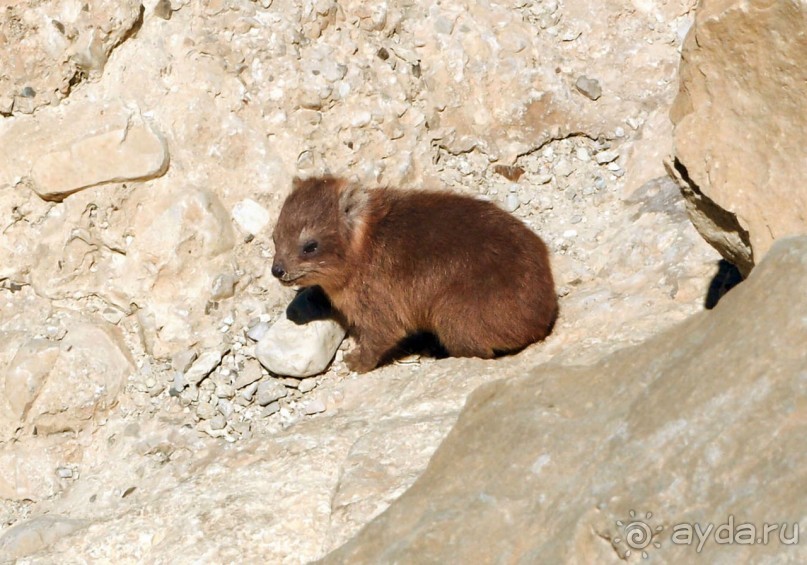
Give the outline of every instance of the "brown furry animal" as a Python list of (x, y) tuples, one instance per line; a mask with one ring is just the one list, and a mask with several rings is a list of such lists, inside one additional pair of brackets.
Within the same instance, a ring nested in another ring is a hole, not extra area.
[(293, 190), (284, 203), (273, 236), (276, 252), (271, 273), (285, 285), (320, 286), (341, 314), (358, 346), (345, 357), (351, 369), (361, 372), (372, 370), (402, 339), (416, 332), (432, 332), (452, 356), (491, 358), (498, 354), (516, 351), (549, 335), (559, 309), (545, 243), (522, 223), (493, 204), (448, 192), (407, 191), (385, 188), (363, 190), (335, 177), (294, 179)]

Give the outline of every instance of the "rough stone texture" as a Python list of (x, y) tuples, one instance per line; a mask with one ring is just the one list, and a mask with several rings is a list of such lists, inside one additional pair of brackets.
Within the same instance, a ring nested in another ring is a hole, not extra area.
[(77, 321), (68, 321), (65, 325), (65, 334), (57, 341), (34, 339), (20, 346), (12, 360), (0, 375), (4, 399), (9, 408), (7, 416), (15, 425), (0, 428), (0, 439), (7, 440), (15, 436), (20, 429), (41, 435), (80, 430), (98, 412), (114, 406), (119, 392), (134, 369), (134, 364), (117, 331), (111, 328)]
[(258, 386), (256, 402), (261, 406), (265, 406), (279, 399), (284, 397), (288, 394), (286, 389), (281, 383), (274, 380), (263, 382)]
[(213, 350), (202, 353), (193, 363), (187, 371), (184, 376), (187, 382), (191, 384), (196, 385), (209, 375), (221, 362), (222, 356), (221, 352)]
[(345, 330), (334, 320), (314, 320), (304, 324), (297, 324), (289, 320), (284, 313), (260, 340), (256, 347), (256, 356), (263, 366), (276, 375), (298, 377), (307, 377), (318, 374), (325, 370), (345, 336)]
[[(53, 315), (41, 329), (44, 336), (25, 341), (15, 332), (4, 334), (4, 354), (0, 360), (0, 498), (12, 501), (45, 499), (58, 493), (64, 486), (54, 472), (58, 465), (81, 458), (81, 450), (64, 439), (66, 435), (76, 436), (85, 431), (91, 432), (100, 422), (104, 422), (120, 401), (125, 384), (135, 370), (134, 361), (118, 330), (102, 322), (94, 323), (60, 312)], [(36, 320), (35, 310), (29, 313)]]
[(40, 106), (57, 103), (70, 94), (71, 90), (87, 78), (100, 77), (111, 51), (139, 26), (142, 17), (140, 1), (134, 0), (97, 0), (85, 4), (71, 0), (59, 0), (47, 2), (19, 2), (15, 0), (2, 0), (0, 4), (0, 52), (2, 56), (0, 63), (0, 114), (31, 113)]
[[(636, 348), (623, 350), (590, 367), (542, 366), (521, 377), (482, 386), (472, 394), (460, 418), (415, 485), (351, 541), (325, 559), (325, 563), (430, 562), (526, 562), (620, 563), (630, 548), (623, 526), (632, 521), (631, 509), (653, 530), (659, 525), (667, 526), (651, 538), (661, 546), (632, 547), (636, 558), (644, 548), (658, 562), (679, 563), (696, 558), (695, 547), (671, 543), (674, 524), (726, 524), (731, 514), (738, 523), (784, 523), (804, 529), (807, 525), (802, 494), (807, 488), (807, 450), (803, 449), (807, 427), (807, 358), (798, 352), (807, 341), (807, 303), (800, 283), (807, 275), (807, 237), (779, 241), (747, 281), (709, 313), (703, 313)], [(781, 545), (778, 537), (769, 544), (754, 546), (707, 542), (698, 557), (709, 562), (805, 562), (807, 547)]]
[(41, 516), (23, 524), (10, 528), (0, 539), (0, 555), (5, 559), (14, 560), (36, 552), (51, 545), (57, 540), (77, 530), (86, 525), (85, 521), (66, 519), (56, 516)]
[(747, 274), (777, 238), (807, 232), (807, 195), (799, 181), (807, 172), (807, 100), (804, 95), (804, 85), (807, 80), (807, 39), (803, 34), (807, 21), (807, 3), (803, 0), (784, 2), (745, 2), (738, 0), (703, 0), (699, 5), (694, 24), (684, 43), (680, 73), (680, 90), (671, 113), (675, 126), (675, 158), (693, 221), (700, 232), (725, 257)]

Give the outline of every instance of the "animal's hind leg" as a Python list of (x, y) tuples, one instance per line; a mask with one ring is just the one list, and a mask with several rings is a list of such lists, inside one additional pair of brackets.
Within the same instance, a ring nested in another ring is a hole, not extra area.
[(451, 357), (476, 357), (486, 359), (496, 357), (493, 348), (477, 342), (471, 336), (465, 335), (458, 335), (449, 330), (438, 334), (438, 339)]

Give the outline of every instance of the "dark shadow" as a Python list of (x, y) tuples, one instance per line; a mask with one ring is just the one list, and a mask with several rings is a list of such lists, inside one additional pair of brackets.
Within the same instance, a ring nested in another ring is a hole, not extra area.
[(337, 321), (344, 326), (342, 317), (337, 311), (333, 309), (331, 302), (321, 287), (317, 286), (301, 288), (287, 307), (286, 311), (286, 315), (288, 319), (298, 325), (302, 325), (312, 321), (330, 319)]
[(743, 280), (742, 276), (736, 266), (722, 258), (718, 263), (718, 270), (711, 282), (705, 300), (704, 305), (707, 310), (713, 309), (718, 303), (722, 297)]
[(448, 353), (434, 334), (427, 332), (418, 332), (405, 338), (395, 347), (384, 355), (380, 361), (379, 366), (386, 365), (395, 360), (412, 355), (420, 355), (440, 359), (449, 357)]

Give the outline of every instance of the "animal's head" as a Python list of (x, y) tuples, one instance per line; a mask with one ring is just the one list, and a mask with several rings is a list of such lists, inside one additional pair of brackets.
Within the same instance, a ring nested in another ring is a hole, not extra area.
[(364, 210), (367, 202), (367, 194), (345, 180), (333, 177), (317, 177), (306, 179), (294, 178), (292, 191), (285, 201), (273, 234), (275, 252), (272, 273), (283, 285), (307, 286), (320, 285), (326, 288), (332, 287), (345, 277), (352, 246), (362, 234)]

